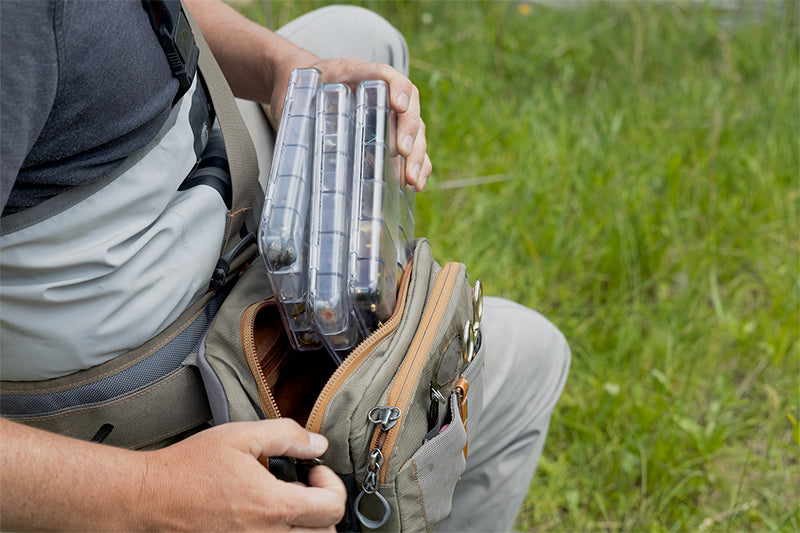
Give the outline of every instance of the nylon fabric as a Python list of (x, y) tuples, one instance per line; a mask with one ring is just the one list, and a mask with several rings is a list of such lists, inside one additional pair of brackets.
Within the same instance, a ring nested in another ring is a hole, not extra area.
[(111, 375), (106, 378), (88, 382), (84, 385), (48, 393), (36, 394), (14, 394), (6, 389), (0, 397), (0, 414), (9, 418), (32, 416), (99, 402), (124, 395), (156, 381), (179, 368), (188, 354), (198, 352), (206, 330), (221, 305), (220, 298), (212, 299), (199, 317), (177, 336), (149, 357), (134, 365)]
[(467, 433), (459, 414), (458, 398), (452, 393), (448, 401), (451, 421), (448, 426), (414, 453), (411, 459), (398, 471), (397, 482), (401, 507), (410, 507), (423, 501), (422, 512), (418, 517), (406, 517), (403, 522), (404, 530), (409, 531), (432, 530), (432, 524), (436, 524), (450, 514), (452, 499), (456, 483), (467, 466), (463, 451), (467, 441)]
[[(4, 381), (34, 381), (54, 378), (96, 366), (140, 345), (172, 323), (190, 304), (204, 294), (218, 257), (226, 209), (219, 193), (206, 186), (175, 193), (196, 162), (195, 139), (208, 135), (208, 123), (193, 132), (189, 118), (198, 86), (198, 80), (174, 109), (157, 140), (145, 153), (134, 155), (121, 174), (97, 190), (91, 184), (92, 194), (55, 214), (31, 221), (0, 237), (2, 280), (0, 326), (3, 332), (0, 343)], [(49, 200), (34, 208), (38, 211), (47, 209)], [(79, 186), (66, 194), (82, 195)]]

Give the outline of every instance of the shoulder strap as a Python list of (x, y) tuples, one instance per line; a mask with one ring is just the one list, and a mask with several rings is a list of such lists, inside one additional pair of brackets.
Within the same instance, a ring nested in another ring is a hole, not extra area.
[(248, 131), (242, 119), (230, 88), (221, 71), (206, 41), (186, 6), (181, 2), (186, 17), (192, 29), (199, 52), (198, 66), (213, 104), (222, 132), (233, 184), (233, 202), (227, 219), (222, 249), (223, 254), (229, 252), (239, 241), (238, 235), (251, 208), (256, 194), (259, 170), (255, 148)]

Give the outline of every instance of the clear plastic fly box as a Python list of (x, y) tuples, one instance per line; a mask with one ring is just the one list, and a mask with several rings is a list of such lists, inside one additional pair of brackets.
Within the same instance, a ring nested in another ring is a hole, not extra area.
[(308, 215), (314, 135), (314, 110), (315, 97), (321, 74), (317, 69), (294, 69), (291, 75), (285, 99), (259, 228), (258, 243), (285, 327), (293, 347), (299, 351), (320, 348), (319, 338), (310, 322), (306, 308), (308, 276)]
[(352, 91), (343, 83), (319, 85), (316, 100), (316, 117), (310, 223), (309, 256), (309, 282), (308, 305), (312, 321), (322, 341), (337, 362), (341, 362), (340, 354), (353, 347), (360, 338), (358, 325), (350, 307), (347, 290), (348, 232), (350, 220), (353, 161), (353, 149), (354, 97)]
[(395, 305), (399, 272), (409, 261), (408, 253), (413, 248), (406, 240), (413, 237), (413, 207), (413, 193), (405, 188), (402, 200), (403, 206), (404, 231), (400, 232), (401, 206), (401, 189), (404, 189), (405, 160), (397, 153), (395, 116), (390, 107), (388, 87), (382, 80), (359, 83), (356, 99), (355, 148), (353, 182), (353, 209), (351, 215), (349, 252), (348, 287), (350, 302), (356, 313), (363, 335), (368, 335), (390, 317)]

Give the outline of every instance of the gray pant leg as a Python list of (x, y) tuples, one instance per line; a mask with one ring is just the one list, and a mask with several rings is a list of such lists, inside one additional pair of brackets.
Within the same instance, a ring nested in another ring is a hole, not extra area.
[(407, 76), (409, 71), (407, 43), (401, 33), (382, 17), (371, 11), (357, 6), (336, 5), (317, 9), (290, 22), (276, 31), (277, 34), (322, 58), (358, 58), (370, 62), (385, 63), (391, 65), (397, 70)]
[(478, 433), (470, 435), (467, 469), (456, 487), (451, 515), (436, 527), (437, 531), (474, 531), (497, 532), (510, 530), (526, 494), (544, 445), (551, 415), (565, 384), (570, 360), (570, 350), (561, 332), (539, 313), (513, 302), (497, 298), (486, 298), (483, 324), (485, 369), (483, 411), (478, 421), (468, 420), (468, 424), (478, 423), (470, 429)]

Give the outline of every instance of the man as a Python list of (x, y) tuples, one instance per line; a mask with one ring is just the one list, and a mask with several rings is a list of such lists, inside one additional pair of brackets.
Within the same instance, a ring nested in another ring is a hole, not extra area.
[[(87, 247), (80, 230), (69, 257), (87, 253), (80, 272), (92, 271), (99, 261), (106, 270), (71, 286), (71, 272), (36, 264), (36, 283), (52, 284), (42, 291), (20, 290), (11, 284), (29, 263), (32, 272), (38, 257), (21, 253), (19, 265), (10, 266), (20, 232), (35, 230), (38, 224), (29, 214), (70, 195), (72, 190), (126, 169), (129, 156), (151, 152), (152, 139), (159, 138), (179, 90), (141, 3), (5, 2), (0, 3), (2, 30), (2, 220), (3, 285), (1, 379), (20, 383), (58, 380), (107, 362), (159, 332), (204, 290), (207, 272), (195, 272), (180, 290), (167, 290), (185, 279), (149, 282), (140, 289), (107, 290), (117, 274), (137, 261), (137, 253), (120, 264), (107, 258), (131, 241), (131, 235)], [(345, 491), (337, 476), (325, 467), (313, 468), (307, 486), (280, 482), (261, 467), (257, 458), (282, 455), (314, 459), (326, 449), (326, 440), (287, 420), (225, 424), (200, 431), (170, 446), (148, 451), (133, 451), (69, 438), (1, 419), (0, 526), (5, 529), (214, 529), (332, 529), (344, 513)], [(400, 34), (381, 18), (358, 8), (325, 8), (292, 22), (276, 34), (250, 22), (221, 2), (196, 0), (187, 3), (236, 97), (258, 148), (262, 174), (269, 159), (269, 130), (253, 101), (270, 104), (274, 119), (279, 117), (290, 72), (295, 67), (317, 67), (327, 82), (383, 79), (389, 84), (393, 107), (398, 114), (398, 148), (407, 158), (407, 179), (421, 191), (431, 172), (417, 90), (407, 77), (407, 48)], [(524, 497), (543, 445), (549, 419), (566, 377), (570, 352), (561, 334), (539, 314), (510, 302), (487, 298), (484, 328), (486, 367), (483, 414), (476, 437), (471, 438), (467, 469), (457, 487), (451, 514), (439, 530), (508, 530)], [(85, 314), (85, 329), (76, 332), (43, 315), (20, 318), (12, 311), (21, 299), (55, 296), (41, 312)], [(139, 293), (162, 282), (160, 308), (135, 321), (117, 309), (134, 314)], [(188, 223), (168, 244), (194, 238), (217, 239), (211, 249), (219, 247), (220, 228), (205, 232)], [(144, 251), (164, 235), (157, 233), (144, 239)], [(88, 208), (72, 218), (91, 217), (96, 213)], [(104, 219), (112, 229), (114, 211)], [(141, 180), (130, 193), (148, 185)], [(141, 268), (136, 279), (151, 271)]]

